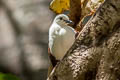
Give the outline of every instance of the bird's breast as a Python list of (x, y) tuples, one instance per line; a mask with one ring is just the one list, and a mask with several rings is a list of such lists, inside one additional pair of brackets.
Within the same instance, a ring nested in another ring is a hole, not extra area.
[(67, 28), (69, 29), (63, 28), (59, 29), (61, 30), (56, 30), (55, 34), (54, 32), (55, 36), (54, 34), (55, 38), (54, 36), (53, 46), (52, 49), (51, 49), (53, 53), (52, 52), (53, 56), (54, 56), (57, 58), (55, 59), (61, 60), (66, 53), (69, 48), (71, 47), (75, 40), (75, 31), (74, 33), (71, 29)]

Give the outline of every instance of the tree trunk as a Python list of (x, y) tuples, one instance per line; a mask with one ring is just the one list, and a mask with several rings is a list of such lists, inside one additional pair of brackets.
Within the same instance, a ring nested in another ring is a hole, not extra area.
[(106, 0), (99, 8), (96, 12), (91, 18), (85, 26), (84, 26), (82, 30), (79, 34), (74, 44), (69, 50), (62, 60), (57, 64), (50, 75), (47, 80), (120, 80), (120, 0)]

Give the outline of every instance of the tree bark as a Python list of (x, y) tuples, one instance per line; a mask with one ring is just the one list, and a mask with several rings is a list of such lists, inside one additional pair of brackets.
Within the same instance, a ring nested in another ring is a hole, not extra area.
[(74, 44), (69, 50), (62, 60), (57, 64), (50, 75), (47, 80), (119, 80), (120, 78), (120, 37), (120, 0), (106, 0), (99, 8), (96, 12), (84, 27), (80, 33), (79, 34)]
[(69, 14), (70, 20), (72, 20), (74, 23), (75, 24), (71, 26), (74, 28), (77, 28), (77, 24), (78, 24), (81, 18), (81, 0), (70, 0), (70, 16)]

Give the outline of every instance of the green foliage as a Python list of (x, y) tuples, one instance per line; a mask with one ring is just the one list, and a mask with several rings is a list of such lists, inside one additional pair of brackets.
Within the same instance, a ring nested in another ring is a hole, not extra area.
[(21, 80), (19, 78), (14, 75), (10, 74), (8, 74), (0, 73), (0, 80)]

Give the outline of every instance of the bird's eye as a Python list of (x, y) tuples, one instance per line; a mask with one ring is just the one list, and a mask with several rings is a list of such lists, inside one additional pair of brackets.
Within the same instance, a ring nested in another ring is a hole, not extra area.
[(61, 18), (60, 16), (60, 20), (63, 20), (62, 16)]

